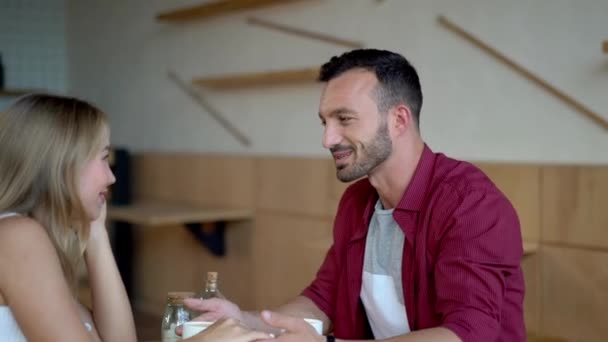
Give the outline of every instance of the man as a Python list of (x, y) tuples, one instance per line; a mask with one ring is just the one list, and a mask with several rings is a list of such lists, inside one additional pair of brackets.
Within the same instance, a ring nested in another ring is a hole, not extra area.
[(366, 49), (352, 51), (332, 59), (321, 68), (320, 80), (327, 82), (321, 98), (319, 116), (324, 127), (323, 146), (329, 149), (335, 161), (338, 179), (345, 182), (368, 176), (351, 185), (342, 197), (334, 222), (334, 243), (312, 284), (298, 297), (273, 312), (264, 311), (261, 316), (241, 311), (233, 303), (217, 301), (187, 303), (194, 309), (207, 312), (200, 318), (211, 319), (228, 316), (242, 320), (250, 327), (263, 328), (260, 322), (285, 330), (278, 341), (325, 341), (326, 337), (317, 335), (300, 318), (316, 318), (324, 321), (325, 333), (333, 332), (328, 341), (377, 339), (387, 341), (415, 342), (420, 341), (510, 342), (525, 341), (525, 331), (522, 312), (524, 285), (520, 263), (523, 252), (521, 234), (517, 215), (507, 199), (480, 170), (468, 163), (455, 160), (431, 151), (421, 138), (419, 124), (422, 96), (417, 72), (403, 56), (387, 51)]

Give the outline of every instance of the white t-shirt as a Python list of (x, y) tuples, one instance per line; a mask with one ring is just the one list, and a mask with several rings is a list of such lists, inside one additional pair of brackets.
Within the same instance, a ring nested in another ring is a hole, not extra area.
[(405, 334), (410, 332), (403, 294), (402, 273), (402, 262), (404, 243), (404, 233), (395, 221), (392, 215), (394, 209), (384, 210), (379, 199), (375, 206), (375, 211), (371, 219), (366, 242), (361, 293), (361, 297), (371, 328), (376, 339), (383, 339)]

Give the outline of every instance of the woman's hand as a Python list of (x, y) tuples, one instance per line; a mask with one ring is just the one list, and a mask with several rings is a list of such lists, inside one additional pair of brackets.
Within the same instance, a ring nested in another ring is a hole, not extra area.
[(110, 241), (106, 227), (106, 204), (104, 203), (97, 218), (90, 225), (90, 235), (85, 254), (90, 284), (93, 296), (93, 318), (101, 340), (106, 341), (137, 341), (131, 307), (111, 249)]
[(243, 325), (237, 320), (233, 318), (225, 318), (215, 322), (215, 323), (202, 332), (190, 338), (184, 340), (182, 341), (195, 342), (247, 342), (272, 338), (272, 336), (266, 333), (252, 330), (249, 329)]
[(107, 205), (108, 204), (104, 203), (100, 211), (99, 216), (95, 220), (91, 222), (90, 227), (90, 234), (89, 241), (94, 241), (101, 237), (107, 237), (106, 223), (107, 209)]

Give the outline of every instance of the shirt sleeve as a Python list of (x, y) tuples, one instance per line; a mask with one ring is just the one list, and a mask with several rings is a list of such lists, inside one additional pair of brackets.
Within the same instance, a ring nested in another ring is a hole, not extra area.
[(499, 191), (494, 192), (485, 191), (471, 191), (462, 197), (445, 213), (446, 217), (440, 240), (434, 272), (437, 299), (435, 311), (442, 315), (442, 326), (449, 329), (459, 336), (463, 342), (482, 342), (495, 341), (500, 334), (501, 316), (506, 288), (506, 278), (519, 271), (523, 251), (520, 227), (515, 211), (507, 199)]
[(334, 322), (335, 312), (335, 308), (337, 276), (339, 274), (336, 259), (336, 248), (334, 243), (329, 250), (322, 265), (317, 273), (315, 280), (302, 292), (302, 295), (312, 300), (318, 308), (324, 312), (332, 322)]
[(312, 300), (320, 310), (324, 312), (332, 322), (335, 322), (335, 314), (337, 298), (337, 290), (340, 276), (343, 270), (345, 248), (346, 241), (350, 235), (349, 227), (352, 227), (352, 223), (349, 219), (349, 210), (352, 210), (352, 201), (358, 198), (360, 192), (362, 187), (359, 181), (346, 189), (340, 201), (334, 222), (333, 236), (334, 241), (326, 256), (324, 261), (317, 273), (316, 278), (301, 294)]

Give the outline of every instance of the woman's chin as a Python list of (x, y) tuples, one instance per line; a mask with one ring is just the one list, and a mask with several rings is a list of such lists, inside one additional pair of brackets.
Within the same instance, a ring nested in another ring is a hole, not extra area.
[(94, 208), (86, 208), (85, 211), (87, 217), (90, 222), (97, 220), (100, 217), (101, 213), (101, 207), (97, 207), (97, 206)]

